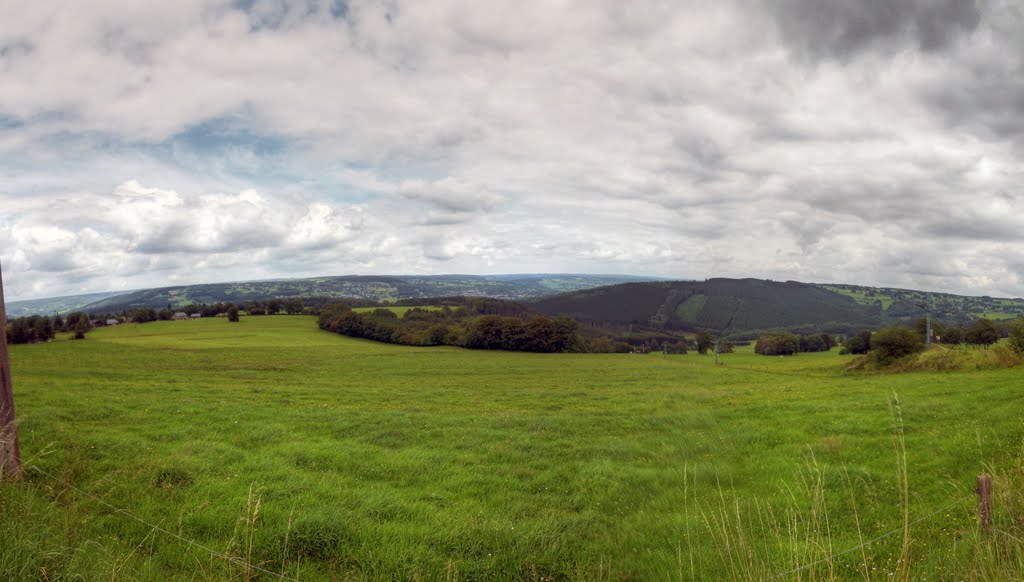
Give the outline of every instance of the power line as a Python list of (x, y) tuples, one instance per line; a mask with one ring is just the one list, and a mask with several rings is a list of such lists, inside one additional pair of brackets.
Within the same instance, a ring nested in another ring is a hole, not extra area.
[(107, 502), (101, 498), (65, 482), (53, 475), (34, 465), (27, 465), (28, 467), (81, 494), (111, 509), (116, 513), (122, 514), (160, 532), (208, 552), (212, 555), (234, 563), (241, 566), (254, 569), (279, 579), (294, 582), (301, 582), (296, 578), (291, 578), (281, 573), (277, 573), (247, 562), (241, 559), (220, 552), (149, 522)]

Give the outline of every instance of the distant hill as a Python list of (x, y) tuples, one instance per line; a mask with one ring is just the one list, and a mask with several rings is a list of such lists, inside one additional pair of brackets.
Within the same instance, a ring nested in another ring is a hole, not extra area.
[(962, 296), (942, 293), (851, 285), (815, 284), (747, 279), (721, 279), (698, 281), (635, 282), (568, 293), (531, 301), (532, 309), (551, 315), (567, 314), (600, 329), (620, 328), (674, 331), (710, 330), (738, 337), (752, 337), (761, 331), (786, 330), (807, 333), (817, 331), (844, 333), (857, 329), (909, 322), (924, 315), (923, 303), (929, 305), (935, 319), (947, 325), (962, 325), (981, 317), (996, 319), (1024, 317), (1024, 299)]
[(376, 301), (398, 301), (404, 299), (446, 296), (477, 296), (520, 300), (631, 281), (649, 281), (653, 278), (615, 275), (525, 274), (484, 276), (462, 275), (415, 276), (343, 276), (188, 285), (148, 289), (129, 292), (12, 302), (7, 305), (8, 313), (13, 317), (37, 313), (44, 314), (82, 310), (95, 313), (116, 312), (138, 307), (163, 308), (169, 305), (174, 308), (194, 303), (242, 302), (248, 300), (265, 300), (277, 297), (328, 297), (369, 299)]
[(530, 304), (533, 309), (549, 315), (568, 315), (585, 322), (613, 327), (636, 326), (653, 329), (692, 331), (706, 329), (736, 336), (758, 331), (785, 329), (840, 332), (857, 327), (877, 326), (882, 320), (879, 310), (873, 306), (859, 303), (851, 297), (816, 285), (796, 282), (777, 282), (754, 279), (722, 279), (701, 281), (641, 282), (624, 284), (581, 291), (535, 300)]
[(6, 313), (9, 318), (14, 318), (37, 314), (42, 315), (51, 315), (55, 312), (60, 313), (67, 313), (82, 310), (86, 305), (125, 293), (123, 290), (118, 292), (107, 292), (29, 300), (6, 302)]

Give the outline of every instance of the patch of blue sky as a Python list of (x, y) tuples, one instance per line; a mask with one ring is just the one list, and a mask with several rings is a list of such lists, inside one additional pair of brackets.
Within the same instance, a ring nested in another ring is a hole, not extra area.
[(18, 118), (0, 113), (0, 132), (7, 130), (17, 129), (24, 126), (24, 121)]
[[(231, 6), (248, 14), (250, 18), (250, 28), (254, 31), (265, 29), (273, 30), (279, 28), (289, 16), (295, 16), (289, 13), (295, 10), (296, 5), (290, 5), (284, 0), (234, 0)], [(349, 12), (348, 0), (331, 0), (327, 6), (327, 11), (335, 20), (343, 20), (348, 18)], [(303, 16), (312, 16), (318, 7), (317, 3), (309, 3), (304, 6), (306, 12)]]

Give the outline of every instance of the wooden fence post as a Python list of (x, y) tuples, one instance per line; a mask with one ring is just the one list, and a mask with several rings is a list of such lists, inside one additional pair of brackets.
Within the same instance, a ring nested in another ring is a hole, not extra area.
[(21, 472), (21, 465), (17, 430), (15, 420), (14, 402), (8, 351), (6, 340), (6, 317), (3, 292), (2, 268), (0, 271), (0, 477), (6, 476), (15, 479), (19, 477)]
[(987, 474), (980, 474), (977, 479), (977, 487), (976, 492), (979, 497), (979, 521), (980, 529), (983, 535), (990, 533), (992, 524), (991, 505), (991, 493), (992, 485), (991, 476)]

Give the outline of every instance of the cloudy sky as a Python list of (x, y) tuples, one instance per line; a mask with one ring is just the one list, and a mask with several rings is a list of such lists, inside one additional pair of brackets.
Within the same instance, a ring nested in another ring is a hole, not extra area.
[(8, 299), (197, 282), (357, 273), (402, 274), (552, 272), (640, 274), (684, 278), (741, 276), (910, 287), (973, 294), (1024, 295), (1024, 6), (1019, 0), (631, 0), (450, 0), (50, 1), (0, 0), (0, 251)]

